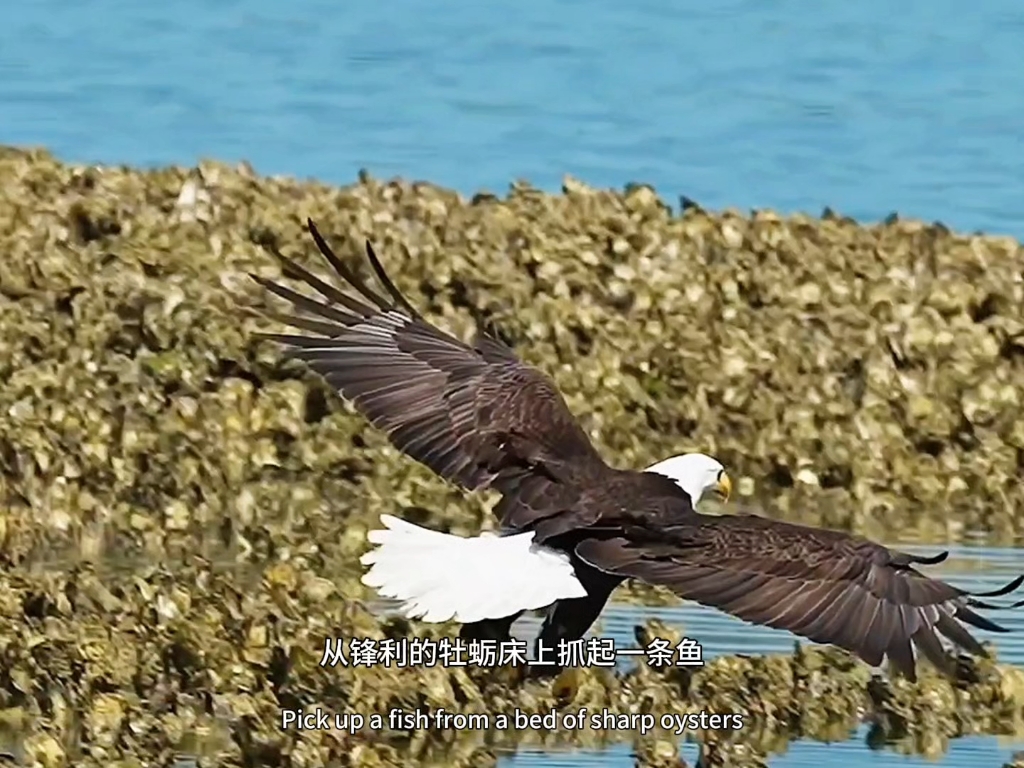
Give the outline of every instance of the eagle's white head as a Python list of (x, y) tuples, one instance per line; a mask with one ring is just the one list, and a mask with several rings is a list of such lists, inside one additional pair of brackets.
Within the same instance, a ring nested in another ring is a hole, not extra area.
[(692, 503), (695, 508), (705, 494), (710, 493), (726, 501), (731, 493), (731, 481), (723, 466), (718, 460), (701, 453), (689, 453), (670, 457), (649, 467), (644, 471), (662, 475), (672, 480), (690, 496)]

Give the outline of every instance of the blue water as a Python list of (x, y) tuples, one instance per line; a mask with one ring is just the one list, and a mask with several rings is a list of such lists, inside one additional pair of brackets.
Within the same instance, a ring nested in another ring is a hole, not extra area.
[[(364, 167), (375, 175), (428, 179), (470, 194), (483, 188), (500, 193), (516, 177), (554, 191), (566, 172), (596, 186), (619, 186), (634, 180), (651, 182), (672, 202), (681, 193), (711, 207), (760, 207), (818, 213), (824, 205), (861, 219), (876, 220), (893, 211), (965, 229), (1024, 235), (1024, 5), (1012, 0), (965, 3), (950, 0), (774, 1), (604, 0), (342, 3), (319, 0), (180, 0), (169, 4), (100, 0), (35, 0), (5, 4), (0, 23), (0, 143), (45, 145), (68, 161), (140, 164), (192, 164), (202, 157), (250, 161), (259, 171), (347, 183)], [(701, 635), (708, 656), (731, 651), (760, 652), (788, 649), (792, 636), (745, 631), (697, 609), (665, 614), (622, 608), (607, 613), (605, 631), (627, 637), (636, 619), (657, 614)], [(891, 754), (871, 753), (855, 738), (842, 745), (798, 744), (771, 764), (796, 767), (838, 756), (856, 766), (905, 764)], [(626, 749), (598, 753), (521, 754), (503, 759), (509, 765), (625, 765), (633, 760)], [(949, 764), (998, 764), (1012, 749), (991, 738), (956, 741)], [(1024, 643), (1015, 635), (1000, 645), (1008, 657), (1024, 659)]]
[(180, 0), (170, 4), (101, 0), (34, 0), (6, 3), (0, 25), (0, 142), (47, 145), (66, 159), (140, 164), (193, 163), (199, 156), (250, 160), (258, 170), (348, 182), (362, 166), (377, 174), (429, 179), (471, 193), (483, 187), (500, 193), (517, 176), (553, 190), (567, 171), (597, 186), (620, 186), (631, 179), (653, 182), (671, 201), (681, 192), (711, 207), (765, 207), (818, 213), (825, 204), (857, 218), (876, 219), (895, 211), (955, 226), (1024, 235), (1024, 44), (1024, 5), (1012, 0), (965, 3), (953, 0), (778, 2), (665, 0), (518, 0), (361, 3)]
[[(923, 768), (936, 764), (922, 757), (906, 756), (884, 751), (865, 753), (864, 740), (867, 728), (863, 728), (852, 741), (827, 745), (811, 742), (799, 742), (791, 745), (784, 754), (768, 758), (771, 768), (820, 768), (831, 763), (844, 765), (850, 768), (869, 765), (873, 768)], [(499, 760), (499, 768), (633, 768), (635, 764), (634, 754), (629, 747), (618, 745), (602, 750), (567, 750), (562, 752), (525, 749)], [(949, 765), (958, 768), (996, 768), (1009, 761), (1013, 753), (1024, 747), (1024, 742), (978, 737), (966, 737), (953, 742), (945, 759)], [(691, 767), (696, 764), (698, 753), (697, 744), (685, 744), (679, 752)]]

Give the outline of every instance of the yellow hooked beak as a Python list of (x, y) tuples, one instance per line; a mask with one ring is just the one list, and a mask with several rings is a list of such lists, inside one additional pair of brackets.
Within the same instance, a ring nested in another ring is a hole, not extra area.
[(713, 487), (713, 491), (723, 502), (727, 502), (730, 498), (732, 487), (731, 479), (725, 471), (719, 473), (717, 484)]

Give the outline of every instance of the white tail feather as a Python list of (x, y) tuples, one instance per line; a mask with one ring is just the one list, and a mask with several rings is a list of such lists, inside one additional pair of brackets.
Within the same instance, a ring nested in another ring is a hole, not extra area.
[(466, 538), (423, 528), (389, 515), (381, 515), (385, 529), (372, 530), (366, 538), (378, 547), (361, 556), (361, 563), (370, 566), (361, 583), (376, 588), (381, 596), (402, 600), (401, 610), (407, 616), (433, 622), (453, 620), (463, 623), (507, 617), (520, 611), (543, 608), (558, 600), (585, 596), (586, 592), (576, 577), (568, 557), (564, 554), (532, 543), (534, 534), (529, 532), (505, 536), (489, 534)]

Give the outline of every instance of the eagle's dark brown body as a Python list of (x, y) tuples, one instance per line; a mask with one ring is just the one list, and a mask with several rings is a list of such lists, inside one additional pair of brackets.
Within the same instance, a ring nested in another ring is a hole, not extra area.
[[(988, 607), (975, 597), (1005, 594), (1020, 585), (1024, 577), (988, 595), (973, 595), (917, 572), (914, 565), (939, 563), (944, 557), (918, 558), (845, 534), (746, 515), (708, 517), (695, 512), (690, 497), (671, 481), (658, 475), (612, 469), (601, 459), (548, 376), (522, 364), (508, 346), (484, 333), (470, 346), (428, 324), (395, 289), (367, 244), (368, 259), (386, 294), (375, 293), (336, 256), (310, 221), (308, 227), (321, 253), (359, 296), (353, 298), (280, 255), (287, 276), (302, 281), (322, 296), (316, 300), (262, 278), (254, 278), (303, 313), (273, 316), (310, 335), (266, 335), (289, 348), (289, 355), (304, 360), (386, 434), (396, 447), (464, 490), (494, 489), (503, 496), (495, 510), (503, 531), (536, 531), (535, 541), (568, 553), (588, 596), (557, 602), (540, 635), (547, 641), (581, 637), (597, 617), (615, 586), (628, 577), (667, 587), (679, 595), (755, 623), (786, 629), (814, 641), (839, 645), (876, 666), (886, 657), (903, 674), (915, 678), (914, 645), (937, 666), (948, 670), (951, 662), (938, 640), (940, 634), (971, 654), (985, 653), (960, 622), (991, 631), (1006, 631), (975, 612)], [(463, 637), (506, 638), (516, 615), (463, 626)]]

